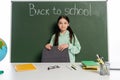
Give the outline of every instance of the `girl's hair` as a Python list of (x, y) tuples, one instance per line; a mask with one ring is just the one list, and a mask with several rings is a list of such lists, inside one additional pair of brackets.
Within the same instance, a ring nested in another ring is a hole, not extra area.
[[(54, 45), (57, 46), (58, 44), (58, 38), (60, 34), (60, 30), (58, 26), (58, 24), (59, 20), (63, 18), (69, 22), (67, 23), (70, 23), (69, 18), (66, 16), (59, 16), (58, 20), (57, 21), (57, 25), (55, 33)], [(70, 39), (70, 43), (72, 43), (72, 38), (74, 38), (74, 34), (71, 28), (70, 27), (69, 25), (67, 29), (68, 30), (70, 34), (69, 35)]]

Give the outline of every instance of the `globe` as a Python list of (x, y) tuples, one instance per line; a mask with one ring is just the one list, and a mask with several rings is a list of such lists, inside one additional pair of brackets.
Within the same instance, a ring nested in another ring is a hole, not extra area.
[(7, 53), (7, 46), (3, 39), (0, 38), (0, 61), (2, 61), (5, 57)]

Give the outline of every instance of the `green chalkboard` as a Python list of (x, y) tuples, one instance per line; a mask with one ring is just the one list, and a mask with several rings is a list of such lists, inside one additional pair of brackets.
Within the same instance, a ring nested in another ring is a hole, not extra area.
[(80, 1), (74, 2), (75, 1), (67, 2), (53, 2), (55, 1), (49, 2), (45, 1), (47, 2), (41, 1), (43, 2), (38, 1), (34, 2), (17, 2), (13, 1), (12, 4), (12, 19), (11, 38), (11, 62), (39, 62), (41, 61), (41, 57), (42, 51), (46, 43), (48, 43), (54, 31), (54, 28), (56, 24), (57, 18), (61, 15), (66, 15), (69, 17), (70, 21), (70, 25), (77, 37), (80, 43), (82, 48), (80, 53), (76, 55), (76, 62), (80, 62), (82, 60), (96, 60), (96, 54), (99, 54), (104, 57), (105, 60), (108, 61), (108, 51), (107, 32), (107, 5), (106, 1), (92, 1), (86, 2), (88, 1), (82, 2), (83, 1), (79, 2)]

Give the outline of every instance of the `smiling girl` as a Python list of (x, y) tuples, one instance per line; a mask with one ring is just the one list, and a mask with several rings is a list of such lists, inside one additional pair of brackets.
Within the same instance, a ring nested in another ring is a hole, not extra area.
[(50, 43), (49, 43), (46, 45), (45, 46), (48, 50), (52, 50), (50, 49), (54, 46), (58, 46), (58, 49), (61, 51), (65, 50), (64, 49), (68, 48), (68, 50), (70, 62), (75, 62), (75, 54), (76, 54), (80, 53), (81, 47), (79, 42), (76, 36), (73, 32), (71, 28), (70, 27), (70, 22), (68, 17), (66, 16), (60, 16), (57, 21), (57, 28), (55, 33), (52, 37)]

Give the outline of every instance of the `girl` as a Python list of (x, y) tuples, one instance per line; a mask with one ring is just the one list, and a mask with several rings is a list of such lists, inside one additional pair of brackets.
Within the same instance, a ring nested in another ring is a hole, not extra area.
[(68, 48), (68, 50), (70, 62), (75, 62), (75, 54), (78, 54), (80, 52), (81, 48), (80, 44), (76, 36), (73, 32), (69, 25), (70, 22), (68, 17), (66, 16), (60, 16), (57, 21), (57, 28), (55, 33), (52, 37), (50, 43), (44, 46), (49, 50), (51, 50), (52, 46), (58, 46), (58, 48), (61, 52), (62, 51), (66, 48)]

